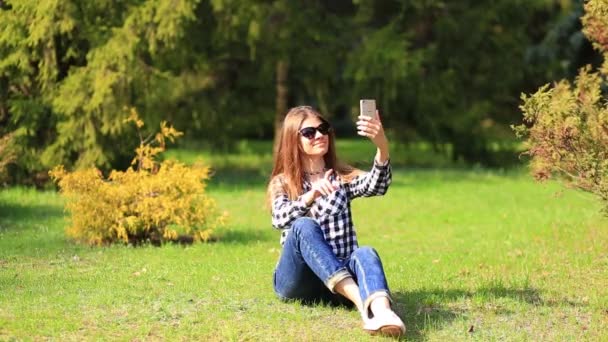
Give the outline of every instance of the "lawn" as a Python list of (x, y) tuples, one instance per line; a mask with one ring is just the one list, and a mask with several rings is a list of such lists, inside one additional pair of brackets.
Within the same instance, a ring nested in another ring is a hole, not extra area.
[[(70, 243), (63, 234), (67, 221), (64, 217), (61, 198), (55, 192), (16, 188), (0, 191), (0, 340), (310, 340), (377, 340), (362, 332), (357, 312), (341, 307), (278, 302), (272, 291), (271, 274), (280, 252), (279, 233), (271, 228), (269, 215), (264, 206), (265, 174), (269, 169), (270, 157), (266, 149), (245, 144), (243, 150), (224, 157), (211, 153), (180, 150), (168, 154), (188, 162), (201, 157), (218, 168), (208, 190), (221, 208), (230, 211), (229, 225), (221, 232), (221, 241), (207, 244), (132, 247), (120, 245), (94, 248)], [(353, 202), (353, 214), (361, 245), (373, 245), (382, 257), (396, 307), (408, 327), (407, 340), (608, 340), (608, 220), (600, 212), (600, 203), (588, 194), (566, 189), (556, 182), (537, 184), (523, 170), (445, 169), (410, 168), (394, 153), (395, 167), (392, 187), (385, 197), (361, 199)], [(356, 153), (346, 159), (357, 161)]]

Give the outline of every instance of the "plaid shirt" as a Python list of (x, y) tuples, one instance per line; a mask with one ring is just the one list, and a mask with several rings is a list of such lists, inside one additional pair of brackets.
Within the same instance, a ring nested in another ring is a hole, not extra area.
[[(332, 173), (330, 180), (340, 184), (339, 189), (328, 196), (320, 196), (308, 207), (301, 196), (294, 200), (289, 199), (282, 185), (283, 180), (279, 175), (271, 181), (272, 201), (272, 226), (277, 229), (282, 231), (280, 242), (282, 246), (291, 229), (291, 225), (295, 219), (305, 216), (311, 217), (317, 221), (323, 231), (325, 238), (338, 258), (345, 259), (358, 247), (356, 234), (352, 219), (350, 201), (358, 197), (368, 197), (378, 195), (384, 195), (387, 191), (392, 179), (390, 164), (388, 160), (384, 165), (378, 165), (375, 161), (371, 170), (356, 177), (349, 183), (343, 183), (338, 175)], [(303, 194), (311, 190), (311, 183), (304, 179)]]

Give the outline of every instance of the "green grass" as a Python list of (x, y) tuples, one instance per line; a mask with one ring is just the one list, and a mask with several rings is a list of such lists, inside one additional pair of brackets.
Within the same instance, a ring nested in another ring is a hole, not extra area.
[[(17, 188), (0, 191), (0, 340), (311, 340), (378, 340), (363, 333), (357, 313), (344, 307), (312, 306), (279, 302), (272, 292), (271, 274), (280, 252), (279, 233), (270, 227), (270, 217), (264, 206), (264, 174), (270, 157), (252, 147), (249, 156), (235, 154), (232, 161), (212, 153), (201, 154), (219, 166), (208, 191), (231, 216), (220, 242), (187, 246), (138, 247), (120, 246), (93, 248), (67, 242), (63, 232), (66, 223), (62, 210), (62, 200), (56, 193)], [(608, 340), (608, 220), (599, 213), (600, 203), (588, 194), (563, 189), (558, 183), (535, 184), (522, 170), (499, 171), (415, 169), (395, 168), (393, 186), (385, 197), (359, 199), (352, 203), (360, 244), (374, 246), (382, 257), (397, 309), (408, 327), (407, 340)], [(196, 159), (197, 152), (177, 151), (173, 154), (189, 161)], [(249, 159), (250, 167), (229, 171), (232, 164), (246, 165)]]

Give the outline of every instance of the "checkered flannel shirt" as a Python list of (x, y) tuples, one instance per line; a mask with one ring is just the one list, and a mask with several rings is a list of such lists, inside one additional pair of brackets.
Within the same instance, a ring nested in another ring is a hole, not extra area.
[[(274, 228), (281, 230), (281, 237), (280, 242), (282, 246), (291, 230), (291, 225), (297, 218), (306, 216), (315, 219), (322, 229), (325, 238), (338, 258), (345, 259), (358, 247), (356, 234), (352, 219), (350, 201), (358, 197), (368, 197), (378, 195), (384, 195), (387, 191), (392, 179), (391, 169), (388, 161), (383, 165), (378, 165), (374, 160), (374, 165), (370, 171), (357, 176), (349, 183), (343, 183), (338, 175), (332, 173), (330, 180), (334, 183), (340, 183), (339, 189), (328, 196), (320, 196), (308, 207), (300, 195), (296, 200), (290, 200), (283, 187), (283, 181), (280, 175), (274, 178), (271, 183), (272, 201), (272, 224)], [(304, 180), (302, 194), (311, 190), (311, 184), (308, 180)]]

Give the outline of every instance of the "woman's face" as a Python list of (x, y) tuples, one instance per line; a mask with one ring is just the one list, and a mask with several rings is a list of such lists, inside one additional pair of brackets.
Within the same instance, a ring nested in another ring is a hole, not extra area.
[(300, 144), (304, 153), (309, 156), (322, 156), (327, 153), (329, 145), (329, 138), (328, 134), (330, 127), (328, 123), (325, 123), (316, 117), (310, 117), (305, 119), (300, 127), (299, 134)]

